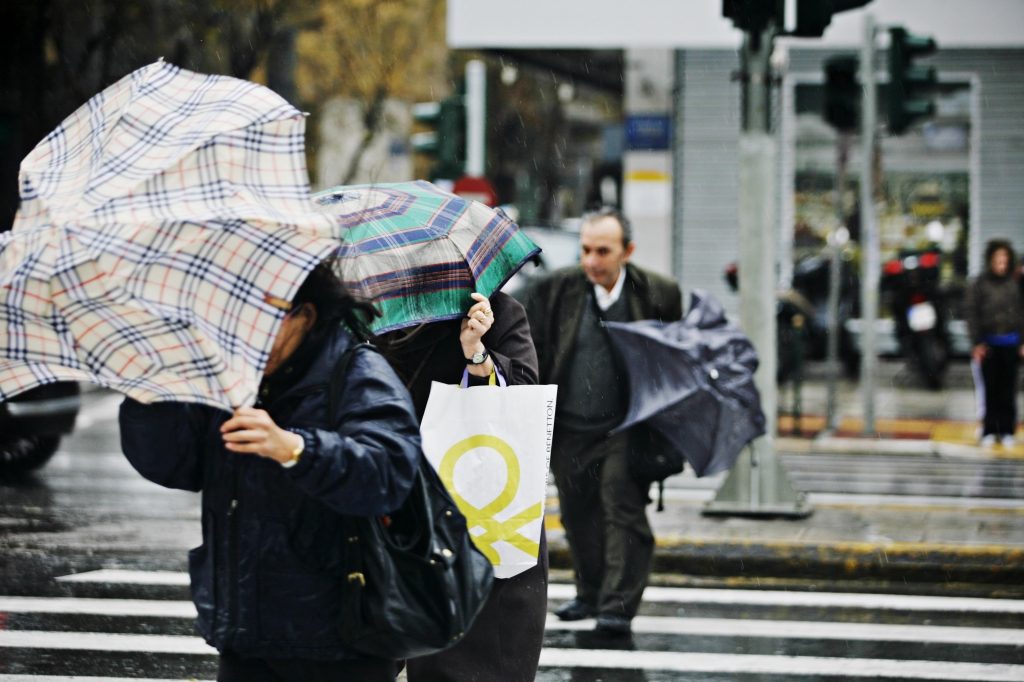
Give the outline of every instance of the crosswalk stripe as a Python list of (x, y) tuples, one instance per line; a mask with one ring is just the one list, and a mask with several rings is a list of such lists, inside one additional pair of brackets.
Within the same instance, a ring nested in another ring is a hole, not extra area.
[(0, 596), (0, 613), (34, 613), (78, 615), (139, 616), (177, 618), (195, 618), (196, 612), (193, 602), (185, 601), (136, 599), (70, 598), (22, 597), (12, 597)]
[(101, 569), (97, 570), (60, 576), (55, 579), (59, 582), (76, 583), (99, 583), (170, 586), (189, 586), (190, 582), (188, 574), (184, 572), (164, 571), (153, 571), (114, 569)]
[[(0, 674), (0, 682), (124, 682), (127, 678), (114, 678), (110, 677), (47, 675), (5, 674)], [(164, 678), (159, 679), (153, 678), (138, 678), (132, 677), (130, 682), (181, 682), (181, 678), (170, 679)], [(215, 682), (212, 680), (196, 680), (189, 677), (189, 682)]]
[[(730, 674), (820, 675), (834, 674), (840, 669), (846, 678), (890, 676), (913, 680), (966, 680), (988, 682), (1014, 682), (1024, 679), (1024, 665), (907, 660), (730, 654), (716, 654), (646, 651), (618, 651), (545, 648), (541, 654), (541, 667), (652, 670)], [(215, 655), (216, 651), (197, 637), (29, 631), (0, 631), (0, 647), (56, 650), (155, 653), (187, 655)]]
[(96, 651), (158, 653), (196, 655), (216, 655), (216, 650), (197, 637), (174, 635), (157, 635), (81, 632), (61, 632), (18, 630), (0, 630), (0, 647), (60, 650), (83, 650)]
[[(939, 597), (912, 595), (856, 593), (805, 592), (770, 590), (740, 590), (695, 588), (648, 587), (643, 594), (644, 602), (667, 602), (736, 605), (836, 608), (851, 608), (875, 610), (968, 612), (983, 613), (1024, 613), (1024, 600), (998, 599), (963, 597)], [(549, 585), (548, 596), (557, 599), (572, 599), (575, 595), (575, 588), (570, 584), (554, 583)]]
[[(1024, 631), (1019, 629), (921, 625), (900, 625), (812, 621), (638, 616), (633, 622), (634, 632), (679, 635), (797, 639), (803, 638), (872, 641), (897, 641), (980, 645), (1018, 645), (1024, 641)], [(17, 613), (175, 618), (195, 618), (196, 612), (192, 602), (164, 600), (26, 597), (0, 597), (0, 613)], [(581, 631), (593, 628), (593, 621), (562, 622), (550, 614), (545, 629), (549, 631)]]
[[(80, 675), (6, 675), (0, 674), (0, 682), (123, 682), (130, 678), (120, 677), (84, 677)], [(172, 679), (163, 678), (159, 679), (151, 677), (132, 677), (130, 682), (182, 682), (180, 677)], [(212, 680), (197, 680), (189, 678), (189, 682), (215, 682)]]
[[(656, 587), (648, 587), (644, 593), (644, 601), (712, 604), (834, 608), (851, 608), (877, 610), (936, 611), (986, 613), (1024, 613), (1024, 600), (867, 593), (803, 592), (794, 591)], [(116, 569), (102, 569), (58, 577), (57, 581), (77, 583), (102, 583), (169, 586), (189, 586), (188, 573), (165, 571), (136, 571)], [(551, 599), (572, 599), (575, 595), (574, 586), (563, 583), (550, 583), (548, 593)]]
[(1024, 677), (1024, 666), (1008, 664), (988, 664), (934, 661), (874, 659), (851, 659), (822, 657), (687, 653), (677, 652), (587, 650), (582, 649), (543, 649), (540, 661), (542, 668), (574, 668), (644, 670), (730, 674), (765, 674), (795, 676), (825, 675), (834, 676), (839, 673), (845, 678), (897, 677), (910, 680), (960, 680), (976, 682), (1020, 682)]
[[(1007, 498), (927, 495), (805, 491), (811, 504), (824, 507), (837, 506), (863, 506), (894, 505), (916, 507), (920, 506), (959, 509), (985, 509), (1014, 511), (1024, 509), (1024, 499), (1011, 497)], [(666, 487), (663, 498), (669, 502), (679, 502), (697, 505), (708, 502), (715, 496), (717, 488), (713, 486), (701, 487)]]
[[(1004, 645), (1017, 646), (1024, 642), (1024, 629), (918, 625), (900, 625), (814, 621), (669, 617), (638, 616), (632, 620), (633, 633), (733, 637), (753, 637), (787, 639), (816, 639), (872, 641), (890, 641), (980, 645)], [(594, 620), (563, 622), (550, 614), (546, 624), (546, 631), (587, 631), (593, 628)]]

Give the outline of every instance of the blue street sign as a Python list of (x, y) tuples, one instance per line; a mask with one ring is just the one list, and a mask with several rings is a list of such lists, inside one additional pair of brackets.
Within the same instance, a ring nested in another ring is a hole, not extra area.
[(648, 115), (630, 115), (626, 117), (625, 126), (626, 147), (630, 150), (639, 150), (660, 151), (669, 149), (671, 127), (669, 115)]

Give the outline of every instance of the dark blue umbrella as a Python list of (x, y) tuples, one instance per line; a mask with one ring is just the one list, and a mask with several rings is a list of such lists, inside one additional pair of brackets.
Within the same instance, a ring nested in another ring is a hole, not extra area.
[(765, 419), (753, 377), (759, 363), (756, 351), (747, 337), (727, 320), (722, 306), (704, 291), (696, 290), (691, 295), (691, 306), (683, 320), (668, 323), (650, 320), (625, 323), (607, 322), (606, 326), (613, 344), (620, 356), (628, 379), (629, 397), (628, 414), (616, 432), (644, 422), (655, 431), (692, 466), (698, 477), (717, 473), (730, 468), (744, 446), (754, 438), (765, 433)]

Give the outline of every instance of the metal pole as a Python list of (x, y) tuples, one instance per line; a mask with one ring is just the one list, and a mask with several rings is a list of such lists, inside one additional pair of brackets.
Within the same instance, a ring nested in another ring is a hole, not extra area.
[(828, 302), (827, 300), (829, 326), (827, 344), (828, 375), (827, 380), (826, 429), (833, 434), (838, 428), (837, 390), (840, 371), (839, 364), (839, 340), (841, 329), (839, 318), (839, 308), (841, 281), (841, 255), (842, 247), (838, 235), (845, 226), (845, 214), (843, 204), (850, 139), (848, 133), (841, 131), (837, 133), (837, 166), (835, 182), (835, 202), (837, 226), (830, 236), (830, 261)]
[(876, 28), (874, 18), (871, 14), (864, 14), (864, 37), (860, 61), (860, 78), (862, 86), (860, 196), (860, 230), (862, 271), (861, 280), (861, 368), (860, 377), (863, 403), (864, 435), (875, 435), (875, 410), (874, 405), (877, 356), (876, 324), (878, 312), (878, 286), (880, 279), (880, 265), (879, 242), (874, 195), (874, 160), (877, 112), (875, 66), (874, 61)]
[(759, 353), (760, 362), (756, 377), (762, 405), (769, 424), (769, 435), (774, 436), (777, 411), (775, 297), (776, 293), (775, 266), (777, 242), (775, 235), (775, 140), (770, 134), (770, 69), (769, 60), (774, 29), (769, 28), (759, 36), (747, 34), (743, 46), (743, 59), (748, 80), (745, 87), (743, 129), (740, 136), (739, 159), (739, 219), (740, 233), (739, 284), (741, 325)]
[(794, 491), (774, 449), (774, 438), (777, 416), (775, 291), (775, 255), (777, 246), (775, 200), (777, 176), (775, 158), (776, 141), (770, 133), (770, 106), (771, 71), (769, 60), (776, 28), (770, 26), (759, 33), (746, 32), (741, 53), (744, 78), (743, 127), (739, 142), (739, 241), (740, 323), (758, 352), (760, 363), (755, 378), (767, 424), (767, 436), (755, 439), (739, 458), (713, 499), (702, 509), (705, 515), (725, 515), (731, 514), (804, 517), (812, 513), (804, 495)]
[(675, 170), (672, 174), (672, 211), (673, 215), (671, 240), (672, 248), (672, 275), (678, 282), (683, 279), (683, 250), (684, 246), (683, 233), (684, 214), (682, 170), (684, 166), (684, 152), (682, 134), (684, 127), (684, 103), (685, 51), (677, 48), (674, 53), (673, 121), (672, 128), (672, 163)]
[(484, 62), (480, 60), (472, 60), (466, 63), (465, 71), (466, 91), (466, 175), (472, 177), (483, 177), (485, 173), (485, 130), (486, 108), (486, 67)]

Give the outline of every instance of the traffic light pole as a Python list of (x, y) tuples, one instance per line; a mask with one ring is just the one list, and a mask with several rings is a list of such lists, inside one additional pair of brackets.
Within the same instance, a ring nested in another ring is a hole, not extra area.
[(471, 177), (484, 177), (485, 167), (486, 71), (485, 63), (480, 60), (471, 60), (465, 65), (466, 99), (465, 103), (466, 111), (466, 161), (465, 174)]
[(829, 241), (830, 257), (829, 271), (828, 312), (829, 329), (827, 341), (827, 350), (828, 372), (826, 410), (826, 430), (832, 434), (838, 430), (839, 418), (837, 403), (838, 383), (840, 373), (839, 362), (839, 340), (841, 332), (839, 317), (839, 306), (842, 283), (841, 272), (842, 263), (841, 256), (844, 243), (839, 237), (840, 231), (845, 228), (846, 222), (844, 207), (844, 199), (850, 143), (850, 134), (845, 131), (837, 131), (837, 166), (835, 182), (835, 201), (837, 228), (831, 232)]
[(705, 515), (784, 516), (804, 517), (812, 513), (804, 495), (794, 490), (774, 448), (775, 425), (777, 419), (775, 281), (776, 234), (775, 230), (776, 142), (770, 131), (770, 98), (772, 79), (770, 60), (776, 28), (771, 23), (761, 31), (746, 31), (741, 53), (743, 80), (743, 125), (739, 145), (739, 280), (741, 325), (758, 351), (760, 362), (755, 378), (768, 428), (766, 436), (756, 439), (744, 450), (713, 499), (702, 509)]
[(863, 405), (863, 435), (874, 435), (876, 431), (875, 418), (875, 380), (877, 364), (877, 343), (876, 324), (878, 313), (878, 287), (880, 280), (880, 252), (874, 192), (875, 188), (874, 162), (877, 122), (877, 103), (875, 65), (875, 22), (872, 14), (864, 14), (864, 37), (860, 60), (861, 69), (860, 80), (862, 87), (861, 128), (860, 208), (861, 278), (861, 358), (860, 377)]

